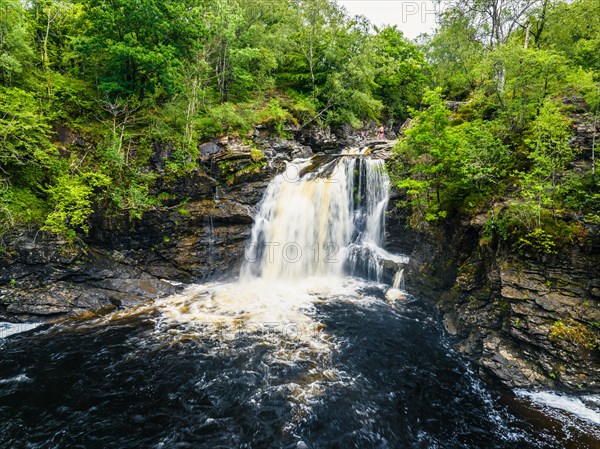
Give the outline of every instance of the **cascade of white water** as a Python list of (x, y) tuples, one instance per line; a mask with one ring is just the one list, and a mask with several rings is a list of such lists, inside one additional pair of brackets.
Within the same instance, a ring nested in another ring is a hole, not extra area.
[(314, 276), (341, 276), (347, 268), (350, 273), (381, 281), (383, 273), (382, 258), (388, 254), (381, 248), (384, 238), (385, 227), (384, 223), (390, 185), (383, 161), (364, 157), (348, 156), (330, 161), (316, 170), (300, 176), (301, 172), (309, 167), (311, 161), (294, 161), (286, 172), (276, 177), (267, 188), (256, 217), (241, 274), (241, 279), (260, 278), (270, 280), (283, 279), (298, 280)]
[(383, 243), (385, 230), (385, 212), (388, 205), (390, 184), (383, 161), (379, 160), (365, 159), (361, 161), (358, 175), (361, 181), (356, 194), (357, 199), (355, 208), (354, 237), (348, 247), (348, 255), (347, 264), (349, 272), (354, 275), (360, 275), (367, 278), (381, 281), (383, 276), (383, 267), (382, 260), (389, 255), (380, 247)]
[(404, 276), (404, 270), (403, 268), (398, 270), (394, 278), (392, 288), (398, 290), (405, 290)]
[(366, 239), (378, 246), (382, 245), (384, 241), (385, 225), (385, 212), (389, 201), (390, 183), (384, 164), (383, 160), (364, 160), (367, 168), (365, 173), (366, 181), (366, 188), (364, 193), (366, 214), (367, 218), (367, 226), (364, 234)]

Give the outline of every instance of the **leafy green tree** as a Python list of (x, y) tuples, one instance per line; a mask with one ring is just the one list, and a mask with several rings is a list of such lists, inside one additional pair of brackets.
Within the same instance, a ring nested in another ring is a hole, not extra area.
[(532, 150), (528, 157), (533, 161), (532, 174), (536, 175), (540, 186), (549, 182), (550, 198), (553, 209), (556, 202), (560, 176), (574, 157), (574, 150), (569, 142), (571, 135), (569, 127), (569, 122), (561, 113), (558, 105), (554, 101), (546, 100), (543, 105), (538, 116), (532, 123), (532, 133), (534, 138), (526, 141)]
[(397, 150), (399, 157), (409, 160), (410, 168), (408, 172), (408, 176), (398, 182), (398, 188), (405, 189), (413, 207), (413, 212), (418, 220), (435, 221), (446, 216), (447, 212), (442, 203), (444, 190), (451, 189), (456, 178), (458, 167), (459, 147), (460, 143), (450, 126), (449, 116), (450, 112), (447, 108), (441, 96), (441, 88), (425, 91), (423, 103), (428, 107), (422, 111), (413, 111), (413, 122), (406, 132), (405, 139), (401, 141)]
[(600, 71), (600, 3), (595, 0), (576, 0), (572, 2), (554, 2), (548, 6), (542, 16), (542, 10), (535, 18), (543, 28), (538, 37), (538, 46), (554, 49), (566, 55), (574, 66), (580, 66), (585, 69)]
[(75, 7), (70, 1), (40, 0), (31, 1), (31, 10), (33, 18), (33, 24), (40, 55), (40, 66), (44, 72), (48, 72), (53, 64), (54, 55), (58, 57), (59, 52), (66, 50), (68, 44), (61, 32), (61, 28), (66, 28), (65, 21), (71, 19), (69, 16), (71, 9)]
[(561, 114), (559, 106), (553, 101), (547, 99), (542, 106), (539, 114), (531, 124), (531, 130), (532, 138), (525, 140), (531, 150), (529, 155), (532, 165), (529, 171), (518, 173), (520, 188), (520, 197), (511, 202), (509, 212), (516, 224), (516, 228), (512, 232), (519, 237), (518, 244), (521, 248), (529, 248), (544, 253), (554, 253), (556, 245), (555, 225), (548, 229), (549, 220), (557, 221), (556, 210), (561, 206), (564, 182), (563, 174), (574, 155), (574, 151), (569, 142), (571, 135), (569, 128), (569, 121)]
[(0, 87), (0, 153), (0, 177), (12, 181), (25, 170), (29, 170), (49, 164), (52, 158), (56, 156), (56, 150), (50, 142), (51, 129), (45, 118), (41, 113), (39, 104), (34, 95), (19, 88)]
[(331, 0), (314, 0), (302, 1), (298, 0), (293, 2), (294, 13), (292, 17), (293, 31), (290, 50), (288, 57), (288, 63), (291, 67), (291, 78), (300, 91), (308, 92), (316, 97), (317, 85), (323, 82), (325, 63), (325, 53), (328, 47), (331, 48), (338, 31), (343, 24), (343, 13)]
[(484, 46), (476, 38), (477, 31), (468, 18), (457, 10), (451, 9), (440, 17), (440, 26), (432, 38), (425, 43), (426, 55), (431, 66), (432, 77), (434, 85), (442, 87), (444, 92), (451, 98), (464, 99), (480, 83), (480, 64), (484, 55)]
[(32, 61), (33, 52), (30, 46), (31, 40), (25, 14), (21, 3), (17, 0), (0, 0), (0, 85), (8, 86), (13, 84), (20, 78), (27, 67)]
[(461, 143), (460, 147), (458, 176), (459, 174), (462, 184), (461, 188), (465, 194), (483, 197), (492, 196), (492, 205), (496, 196), (502, 192), (502, 182), (510, 170), (512, 161), (509, 148), (494, 134), (494, 123), (480, 120), (475, 120), (459, 125), (452, 129), (456, 137)]
[(106, 187), (110, 182), (110, 178), (101, 174), (89, 173), (72, 176), (66, 174), (57, 178), (56, 183), (47, 190), (53, 209), (47, 217), (42, 229), (51, 232), (61, 235), (72, 241), (76, 236), (76, 230), (80, 230), (86, 233), (89, 231), (88, 217), (93, 211), (93, 195), (95, 190)]
[(335, 34), (332, 44), (325, 53), (325, 61), (326, 67), (322, 69), (326, 74), (323, 83), (318, 89), (319, 97), (325, 108), (329, 108), (326, 115), (328, 123), (339, 125), (344, 124), (350, 124), (356, 127), (361, 126), (361, 121), (366, 119), (377, 120), (381, 115), (383, 108), (381, 101), (374, 96), (377, 86), (375, 80), (377, 68), (376, 61), (368, 34), (370, 28), (367, 22), (359, 18), (355, 18), (347, 21)]
[(383, 105), (373, 94), (377, 86), (375, 82), (376, 64), (370, 32), (370, 24), (362, 18), (349, 18), (343, 9), (330, 0), (310, 0), (294, 2), (295, 7), (291, 19), (291, 35), (286, 54), (276, 76), (281, 87), (288, 87), (311, 101), (318, 110), (317, 114), (305, 121), (303, 125), (325, 122), (336, 125), (349, 124), (360, 126), (360, 119), (378, 119), (382, 111)]
[(204, 32), (204, 23), (202, 19), (202, 10), (197, 0), (187, 0), (175, 2), (163, 2), (152, 0), (79, 0), (84, 8), (86, 21), (88, 26), (84, 33), (75, 40), (75, 49), (82, 56), (84, 70), (93, 79), (97, 79), (99, 89), (113, 96), (128, 96), (135, 93), (141, 100), (147, 96), (174, 95), (180, 88), (182, 61), (192, 53)]
[(541, 5), (543, 0), (458, 0), (452, 7), (453, 13), (466, 16), (477, 31), (478, 38), (482, 44), (486, 45), (488, 49), (492, 50), (501, 45), (507, 43), (513, 32), (517, 30), (528, 22), (529, 14), (537, 7)]
[(401, 31), (394, 27), (386, 27), (378, 31), (373, 39), (376, 76), (374, 80), (377, 85), (375, 95), (384, 105), (386, 115), (393, 120), (403, 120), (407, 118), (409, 107), (417, 107), (420, 103), (427, 80), (425, 72), (426, 66), (424, 57), (420, 50), (413, 44), (405, 39)]

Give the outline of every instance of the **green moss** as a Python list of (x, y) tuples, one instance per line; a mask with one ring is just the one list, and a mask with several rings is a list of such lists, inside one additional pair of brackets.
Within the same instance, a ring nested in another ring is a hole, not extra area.
[(186, 208), (187, 206), (187, 199), (179, 204), (178, 211), (178, 213), (184, 217), (186, 217), (190, 215), (190, 211)]
[(548, 336), (552, 341), (559, 341), (561, 340), (569, 342), (581, 348), (592, 349), (599, 347), (599, 339), (597, 334), (583, 324), (571, 319), (566, 323), (560, 320), (555, 322), (552, 326)]
[(219, 163), (218, 161), (218, 166), (221, 173), (234, 173), (236, 170), (236, 165), (234, 161), (220, 161)]
[(242, 168), (236, 172), (236, 176), (239, 176), (245, 174), (254, 174), (259, 173), (262, 168), (266, 166), (266, 162), (262, 161), (261, 162), (257, 162), (246, 166)]
[(256, 163), (259, 162), (266, 160), (266, 158), (265, 153), (261, 150), (257, 148), (251, 148), (250, 153), (250, 154), (252, 161)]
[(236, 179), (244, 175), (249, 174), (255, 174), (259, 173), (262, 168), (266, 166), (266, 162), (260, 161), (261, 162), (256, 162), (245, 166), (236, 171), (228, 176), (227, 175), (226, 182), (228, 185), (232, 185), (235, 183)]

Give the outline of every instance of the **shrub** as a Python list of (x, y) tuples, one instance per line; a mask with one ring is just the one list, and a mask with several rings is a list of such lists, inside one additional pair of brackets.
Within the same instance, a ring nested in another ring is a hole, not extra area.
[(103, 188), (109, 185), (111, 181), (109, 177), (96, 173), (87, 173), (73, 176), (66, 174), (61, 176), (56, 180), (56, 184), (46, 190), (53, 209), (47, 217), (42, 229), (62, 236), (71, 241), (76, 237), (76, 230), (80, 230), (85, 233), (89, 232), (88, 217), (93, 212), (92, 205), (92, 199), (95, 189)]

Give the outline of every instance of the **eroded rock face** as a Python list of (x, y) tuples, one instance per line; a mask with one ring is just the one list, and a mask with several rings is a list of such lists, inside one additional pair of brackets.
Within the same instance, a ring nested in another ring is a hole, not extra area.
[[(256, 205), (260, 200), (271, 178), (286, 166), (275, 162), (290, 160), (299, 154), (310, 156), (311, 150), (295, 142), (275, 140), (265, 149), (273, 153), (270, 159), (260, 147), (246, 145), (233, 140), (222, 146), (211, 143), (200, 148), (201, 168), (179, 178), (160, 177), (153, 194), (167, 196), (162, 206), (146, 212), (141, 220), (131, 218), (126, 214), (105, 214), (102, 210), (91, 217), (91, 230), (85, 240), (70, 245), (39, 232), (13, 237), (0, 255), (0, 320), (19, 321), (37, 321), (82, 314), (107, 308), (125, 306), (175, 293), (178, 289), (171, 281), (192, 282), (212, 277), (236, 276), (244, 259), (244, 248), (250, 234)], [(152, 162), (159, 173), (172, 150), (169, 145), (156, 145), (156, 154)]]
[(175, 293), (177, 289), (174, 285), (149, 274), (142, 269), (108, 252), (88, 248), (84, 251), (82, 246), (70, 245), (63, 241), (34, 234), (27, 234), (15, 239), (8, 245), (0, 256), (0, 263), (3, 268), (0, 274), (0, 320), (13, 321), (36, 321), (54, 319), (63, 316), (78, 315), (103, 309), (135, 304), (164, 295)]
[(408, 289), (417, 295), (436, 303), (442, 315), (444, 326), (453, 339), (457, 349), (477, 363), (483, 376), (498, 379), (508, 387), (555, 388), (577, 391), (600, 391), (600, 328), (600, 299), (597, 294), (600, 281), (599, 249), (596, 243), (590, 243), (585, 248), (573, 247), (552, 258), (544, 258), (510, 255), (499, 249), (480, 244), (478, 223), (453, 223), (444, 230), (438, 229), (414, 233), (416, 241), (406, 273)]
[(591, 293), (600, 280), (600, 273), (596, 258), (581, 253), (572, 255), (568, 259), (550, 264), (540, 264), (529, 261), (500, 265), (499, 270), (501, 285), (500, 296), (509, 306), (507, 320), (504, 324), (503, 331), (511, 341), (524, 355), (523, 359), (529, 362), (535, 371), (563, 386), (576, 390), (582, 388), (600, 390), (600, 353), (597, 348), (598, 342), (597, 325), (600, 321), (600, 302)]
[(90, 243), (96, 246), (101, 245), (119, 253), (126, 260), (141, 267), (150, 274), (156, 277), (185, 282), (191, 282), (213, 276), (224, 275), (238, 270), (244, 254), (244, 246), (250, 232), (253, 221), (253, 211), (251, 206), (228, 199), (191, 201), (175, 207), (151, 211), (145, 214), (143, 220), (130, 221), (124, 216), (121, 221), (113, 220), (102, 223), (90, 234)]
[(170, 183), (164, 183), (159, 186), (160, 191), (172, 197), (163, 207), (146, 212), (142, 220), (129, 220), (127, 216), (115, 217), (97, 216), (89, 238), (91, 244), (117, 251), (155, 277), (185, 282), (192, 282), (204, 279), (236, 275), (243, 261), (245, 244), (249, 237), (256, 208), (271, 178), (286, 166), (272, 163), (278, 160), (288, 160), (298, 145), (283, 145), (280, 140), (271, 141), (282, 151), (275, 151), (270, 159), (266, 155), (272, 146), (254, 144), (249, 145), (230, 139), (227, 144), (220, 147), (215, 143), (204, 145), (201, 156), (205, 170), (202, 174), (194, 173)]

